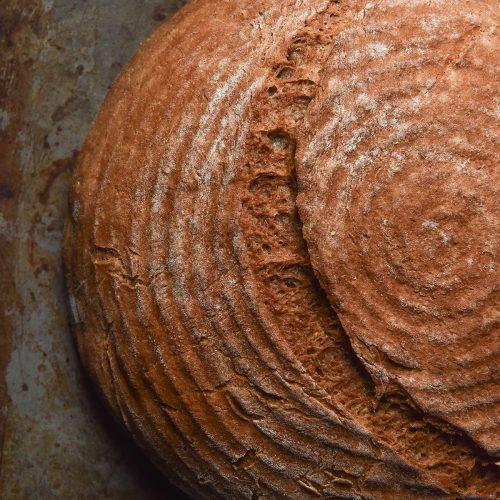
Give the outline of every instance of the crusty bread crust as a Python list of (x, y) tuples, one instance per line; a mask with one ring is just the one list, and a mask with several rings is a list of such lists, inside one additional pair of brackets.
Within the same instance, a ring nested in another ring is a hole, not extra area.
[[(443, 421), (423, 414), (399, 384), (386, 384), (384, 395), (377, 391), (314, 276), (296, 208), (296, 143), (300, 143), (300, 169), (306, 169), (305, 144), (316, 129), (309, 126), (324, 96), (338, 41), (366, 14), (366, 2), (197, 0), (187, 5), (144, 44), (112, 88), (88, 138), (77, 165), (66, 234), (65, 255), (73, 327), (83, 362), (111, 409), (166, 475), (194, 497), (373, 498), (437, 498), (469, 494), (494, 498), (496, 470), (492, 460), (467, 437)], [(300, 196), (311, 196), (312, 175)], [(329, 215), (307, 212), (310, 219)]]
[(493, 456), (500, 456), (500, 273), (498, 250), (500, 246), (500, 188), (498, 110), (500, 67), (500, 46), (498, 34), (498, 2), (448, 2), (378, 2), (332, 41), (335, 49), (325, 65), (324, 83), (306, 118), (297, 160), (300, 189), (299, 206), (314, 268), (337, 311), (355, 350), (383, 392), (390, 381), (402, 386), (426, 413), (441, 418), (461, 429)]

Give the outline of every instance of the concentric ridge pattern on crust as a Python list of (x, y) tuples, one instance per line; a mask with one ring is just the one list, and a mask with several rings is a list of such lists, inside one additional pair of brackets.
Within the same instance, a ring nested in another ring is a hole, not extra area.
[(364, 2), (293, 1), (227, 1), (203, 0), (190, 3), (146, 42), (113, 87), (83, 149), (75, 175), (66, 239), (69, 296), (75, 333), (84, 364), (112, 410), (158, 466), (175, 482), (194, 497), (375, 498), (437, 498), (467, 494), (494, 498), (496, 467), (470, 440), (444, 422), (424, 416), (402, 390), (377, 395), (312, 272), (296, 209), (295, 144), (321, 91), (327, 62), (335, 51), (335, 38), (366, 11)]
[(441, 418), (464, 430), (491, 455), (500, 456), (500, 329), (499, 258), (500, 218), (498, 208), (500, 193), (498, 106), (500, 57), (498, 31), (498, 1), (460, 2), (451, 0), (446, 2), (406, 2), (386, 1), (375, 5), (333, 41), (335, 49), (325, 67), (325, 84), (306, 119), (303, 137), (299, 140), (298, 173), (301, 190), (299, 202), (312, 261), (358, 355), (379, 384), (380, 391), (393, 380), (403, 387), (425, 412)]

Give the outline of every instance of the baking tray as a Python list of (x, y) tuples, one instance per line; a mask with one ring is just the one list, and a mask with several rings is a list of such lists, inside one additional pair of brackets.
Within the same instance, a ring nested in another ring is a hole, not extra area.
[(91, 123), (112, 81), (139, 45), (155, 27), (183, 4), (183, 0), (1, 0), (0, 5), (0, 499), (140, 499), (181, 497), (153, 468), (130, 441), (106, 415), (82, 371), (68, 327), (62, 260), (63, 223), (67, 212), (67, 194), (76, 157)]

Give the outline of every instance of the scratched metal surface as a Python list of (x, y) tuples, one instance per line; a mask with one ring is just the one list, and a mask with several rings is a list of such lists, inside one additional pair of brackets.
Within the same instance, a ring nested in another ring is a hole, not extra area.
[(182, 4), (182, 0), (0, 0), (0, 389), (0, 499), (128, 499), (172, 498), (175, 494), (131, 443), (106, 416), (83, 375), (68, 328), (61, 256), (63, 223), (66, 213), (68, 188), (75, 156), (111, 82), (138, 46), (156, 26)]

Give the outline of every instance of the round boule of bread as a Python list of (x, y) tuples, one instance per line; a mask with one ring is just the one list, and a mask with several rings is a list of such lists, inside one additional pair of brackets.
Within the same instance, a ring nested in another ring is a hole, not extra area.
[[(142, 46), (111, 88), (84, 146), (75, 169), (65, 239), (65, 261), (72, 328), (84, 366), (110, 410), (165, 476), (195, 498), (494, 498), (500, 494), (492, 428), (477, 416), (475, 430), (435, 410), (428, 395), (420, 398), (400, 376), (398, 358), (386, 369), (386, 358), (371, 358), (359, 344), (366, 336), (351, 325), (348, 301), (331, 283), (330, 238), (316, 231), (318, 221), (331, 228), (336, 220), (329, 204), (343, 194), (331, 184), (326, 191), (318, 172), (333, 172), (334, 152), (354, 129), (324, 129), (344, 97), (355, 91), (354, 76), (380, 66), (374, 87), (366, 90), (365, 105), (378, 98), (380, 107), (390, 106), (418, 70), (418, 54), (439, 79), (415, 105), (411, 126), (422, 112), (422, 141), (430, 141), (424, 114), (431, 105), (459, 125), (467, 138), (483, 111), (484, 79), (493, 88), (492, 69), (469, 70), (474, 91), (458, 80), (449, 95), (465, 101), (453, 112), (445, 101), (428, 99), (452, 76), (444, 60), (458, 41), (446, 41), (449, 31), (442, 29), (443, 12), (448, 10), (457, 32), (464, 36), (463, 58), (472, 57), (480, 36), (491, 41), (494, 1), (471, 3), (460, 18), (453, 0), (397, 2), (306, 0), (193, 0), (162, 26)], [(467, 394), (484, 396), (487, 358), (476, 354), (492, 348), (488, 331), (482, 336), (474, 330), (474, 341), (468, 353), (478, 372), (465, 371), (471, 393), (457, 395), (471, 412), (478, 411)], [(418, 175), (396, 186), (382, 178), (402, 221), (425, 194), (403, 197), (399, 191), (424, 182)], [(463, 165), (464, 172), (436, 169), (429, 211), (442, 202), (453, 183), (477, 164)], [(464, 229), (476, 235), (472, 250), (479, 253), (488, 236), (471, 226), (488, 219), (476, 206), (465, 214)], [(462, 189), (485, 189), (477, 199), (489, 204), (494, 185), (491, 168), (482, 168), (490, 183), (471, 173)], [(492, 135), (490, 120), (469, 144), (492, 159)], [(451, 231), (430, 211), (425, 244), (441, 249), (432, 238)], [(420, 346), (408, 358), (405, 376), (422, 360)], [(392, 73), (390, 48), (399, 51), (400, 77)], [(360, 127), (369, 114), (356, 116), (338, 118)], [(356, 279), (369, 281), (371, 275), (356, 267), (349, 270)], [(408, 255), (423, 269), (424, 248)], [(378, 77), (385, 74), (389, 94), (379, 93)], [(382, 354), (376, 335), (387, 336), (383, 322), (371, 344)], [(458, 203), (442, 208), (447, 214), (467, 210)], [(353, 71), (337, 69), (337, 57), (346, 61)], [(400, 146), (403, 154), (412, 148), (403, 133)], [(297, 208), (297, 195), (305, 225), (306, 245)], [(499, 413), (488, 407), (485, 414), (494, 423)], [(470, 311), (470, 324), (480, 316), (479, 306)], [(400, 317), (404, 321), (408, 310), (400, 304)], [(448, 357), (441, 355), (440, 366), (448, 367)], [(392, 236), (402, 230), (391, 221)], [(463, 303), (474, 293), (464, 288)], [(350, 251), (349, 242), (342, 240), (342, 251)], [(422, 37), (422, 46), (407, 40)], [(374, 251), (373, 265), (379, 265), (379, 255)], [(450, 272), (461, 272), (461, 260)], [(470, 111), (470, 123), (460, 115)], [(477, 97), (478, 110), (469, 105)], [(368, 139), (383, 144), (378, 135)], [(421, 26), (430, 31), (421, 37)]]

